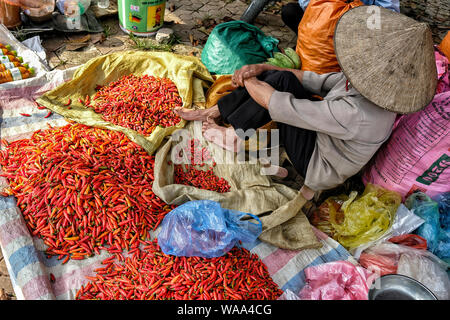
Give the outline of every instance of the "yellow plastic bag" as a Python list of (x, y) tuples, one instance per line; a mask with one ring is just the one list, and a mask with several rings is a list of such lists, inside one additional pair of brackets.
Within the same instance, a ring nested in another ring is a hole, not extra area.
[(346, 249), (351, 250), (361, 245), (379, 238), (387, 231), (392, 224), (398, 207), (401, 202), (401, 195), (397, 193), (368, 183), (362, 195), (359, 198), (356, 191), (352, 191), (349, 196), (343, 195), (328, 198), (311, 217), (311, 223), (319, 229), (333, 238), (343, 245)]
[[(207, 69), (198, 58), (163, 52), (124, 51), (110, 54), (92, 59), (78, 69), (71, 80), (38, 98), (37, 102), (73, 121), (87, 125), (119, 131), (127, 135), (131, 140), (140, 145), (150, 154), (154, 153), (166, 136), (172, 134), (174, 130), (185, 127), (186, 121), (182, 120), (176, 126), (164, 128), (159, 126), (147, 137), (131, 129), (116, 125), (102, 119), (101, 114), (97, 114), (90, 108), (86, 108), (78, 101), (79, 97), (84, 100), (87, 95), (93, 98), (96, 92), (95, 88), (99, 85), (107, 85), (125, 75), (134, 74), (138, 76), (146, 74), (171, 79), (176, 85), (183, 102), (183, 106), (189, 108), (195, 105), (205, 108), (206, 99), (203, 88), (208, 88), (214, 80)], [(64, 104), (70, 99), (72, 101), (70, 110)]]

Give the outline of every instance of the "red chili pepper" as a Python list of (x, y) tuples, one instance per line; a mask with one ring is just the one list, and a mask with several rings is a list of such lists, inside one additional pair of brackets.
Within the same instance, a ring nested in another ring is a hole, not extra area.
[(69, 106), (71, 104), (72, 100), (69, 98), (67, 102), (67, 103), (64, 104), (64, 106)]
[(244, 248), (240, 249), (236, 247), (221, 257), (208, 259), (197, 257), (179, 257), (165, 255), (161, 250), (156, 239), (152, 241), (142, 241), (143, 248), (136, 247), (124, 261), (113, 262), (114, 256), (105, 259), (102, 263), (105, 267), (97, 269), (95, 277), (87, 276), (88, 284), (80, 288), (76, 295), (76, 300), (97, 299), (107, 300), (118, 299), (164, 299), (177, 300), (198, 299), (219, 300), (226, 299), (243, 300), (260, 299), (275, 300), (283, 293), (271, 278), (265, 266), (256, 254), (252, 254)]
[(33, 101), (36, 107), (41, 110), (46, 109), (46, 107), (45, 106), (41, 106), (40, 104), (35, 101)]
[[(229, 191), (231, 187), (226, 180), (215, 175), (212, 168), (216, 165), (213, 161), (213, 167), (209, 167), (206, 171), (197, 169), (193, 166), (198, 165), (202, 168), (205, 164), (204, 161), (210, 161), (212, 158), (207, 148), (198, 148), (200, 145), (200, 141), (196, 139), (190, 139), (189, 146), (183, 149), (187, 159), (190, 161), (190, 165), (186, 164), (183, 169), (183, 165), (174, 165), (174, 183), (179, 184), (188, 185), (203, 189), (209, 190), (222, 193)], [(171, 166), (171, 160), (167, 163)]]
[(24, 113), (20, 113), (20, 115), (27, 117), (31, 117), (31, 115), (29, 114)]
[(55, 283), (55, 279), (56, 280), (54, 275), (51, 273), (50, 274), (50, 281), (51, 283)]
[(183, 104), (175, 85), (169, 78), (161, 78), (145, 75), (140, 77), (133, 75), (129, 75), (123, 77), (118, 80), (107, 85), (96, 89), (97, 91), (93, 98), (93, 104), (89, 104), (91, 98), (86, 97), (85, 105), (93, 108), (95, 112), (102, 114), (103, 119), (112, 123), (118, 125), (132, 129), (144, 135), (149, 135), (157, 126), (168, 127), (176, 125), (182, 119), (172, 110), (176, 107), (180, 107)]
[(52, 115), (52, 111), (47, 112), (49, 113), (43, 118), (47, 118), (51, 116)]

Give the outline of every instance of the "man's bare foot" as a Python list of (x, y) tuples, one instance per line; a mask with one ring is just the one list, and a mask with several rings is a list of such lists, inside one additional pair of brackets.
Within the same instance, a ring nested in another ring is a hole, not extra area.
[(213, 119), (209, 118), (203, 122), (202, 128), (203, 136), (209, 141), (216, 144), (224, 149), (234, 152), (238, 152), (240, 149), (242, 144), (242, 140), (236, 135), (235, 131), (233, 127), (228, 128), (217, 125)]
[(214, 105), (214, 106), (207, 109), (199, 109), (193, 110), (195, 109), (181, 108), (175, 108), (174, 110), (182, 119), (190, 121), (198, 120), (201, 121), (205, 121), (209, 118), (214, 119), (218, 118), (220, 116), (220, 112), (218, 108), (218, 105)]

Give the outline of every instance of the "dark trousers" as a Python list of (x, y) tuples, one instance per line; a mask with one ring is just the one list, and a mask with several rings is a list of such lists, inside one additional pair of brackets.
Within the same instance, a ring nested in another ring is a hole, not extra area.
[[(218, 106), (222, 117), (225, 123), (231, 124), (235, 130), (240, 129), (245, 131), (251, 129), (255, 130), (263, 126), (272, 120), (268, 111), (253, 100), (245, 88), (239, 87), (229, 94), (221, 98), (218, 102)], [(281, 145), (285, 148), (286, 152), (298, 173), (305, 177), (308, 164), (315, 146), (316, 136), (316, 132), (282, 123), (277, 123)], [(267, 71), (258, 76), (258, 79), (269, 84), (275, 89), (279, 91), (292, 93), (298, 99), (306, 99), (315, 100), (311, 95), (302, 85), (295, 75), (288, 71)]]
[(298, 34), (298, 26), (303, 16), (304, 12), (302, 8), (300, 6), (298, 2), (293, 2), (289, 3), (285, 4), (287, 5), (282, 6), (281, 13), (281, 17), (283, 22), (291, 29), (297, 34)]

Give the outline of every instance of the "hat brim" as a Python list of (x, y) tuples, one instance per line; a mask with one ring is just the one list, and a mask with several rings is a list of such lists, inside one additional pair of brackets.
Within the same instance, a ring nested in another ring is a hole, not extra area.
[(437, 85), (437, 74), (433, 43), (431, 32), (427, 24), (418, 22), (402, 14), (377, 6), (360, 6), (351, 9), (341, 16), (336, 26), (334, 37), (335, 54), (343, 72), (354, 88), (369, 100), (381, 107), (391, 111), (403, 114), (417, 112), (429, 104), (434, 97)]

